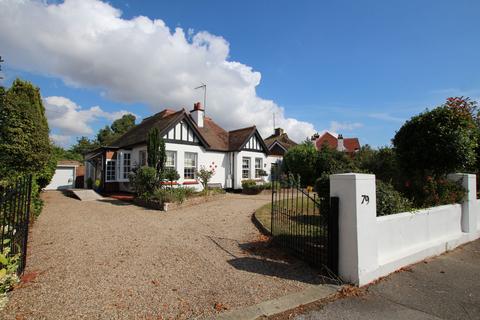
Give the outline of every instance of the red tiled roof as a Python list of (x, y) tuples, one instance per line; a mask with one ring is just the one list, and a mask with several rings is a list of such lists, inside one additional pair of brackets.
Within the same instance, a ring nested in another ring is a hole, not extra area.
[[(328, 132), (326, 132), (315, 141), (316, 149), (320, 150), (324, 144), (327, 144), (330, 148), (335, 149), (337, 149), (338, 143), (338, 139), (334, 136)], [(348, 152), (352, 153), (360, 149), (360, 144), (358, 138), (344, 138), (343, 141), (346, 152)]]
[(146, 143), (148, 132), (154, 127), (158, 128), (161, 134), (165, 134), (167, 129), (183, 119), (187, 118), (199, 133), (201, 140), (207, 144), (205, 147), (210, 150), (227, 151), (234, 151), (239, 150), (256, 131), (256, 126), (230, 131), (226, 131), (217, 124), (209, 117), (204, 117), (204, 127), (198, 127), (192, 117), (183, 109), (177, 111), (169, 109), (165, 110), (145, 119), (139, 124), (128, 131), (113, 143), (112, 147), (118, 148), (129, 147), (138, 144)]
[(222, 151), (229, 151), (229, 132), (228, 132), (222, 128), (217, 124), (209, 117), (204, 117), (204, 126), (201, 128), (197, 127), (197, 128), (201, 134), (210, 146), (211, 149)]

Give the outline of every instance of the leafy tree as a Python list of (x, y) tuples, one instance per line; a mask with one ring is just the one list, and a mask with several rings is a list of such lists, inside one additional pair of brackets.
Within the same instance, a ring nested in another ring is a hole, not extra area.
[(55, 159), (62, 160), (69, 160), (82, 161), (83, 159), (83, 155), (79, 153), (74, 152), (71, 150), (66, 150), (61, 147), (54, 145), (52, 147), (52, 153)]
[(311, 143), (304, 142), (289, 149), (284, 156), (283, 160), (283, 164), (286, 171), (296, 176), (300, 176), (302, 186), (303, 185), (313, 185), (315, 180), (316, 172), (316, 166), (318, 157), (318, 153), (313, 144)]
[(344, 152), (338, 151), (329, 147), (330, 146), (325, 143), (318, 152), (317, 161), (315, 167), (315, 177), (319, 177), (323, 175), (328, 175), (337, 173), (341, 173), (359, 171), (351, 157)]
[(391, 183), (398, 188), (402, 175), (398, 163), (397, 157), (394, 149), (390, 147), (383, 147), (377, 150), (371, 149), (367, 144), (356, 154), (354, 160), (357, 167), (362, 171), (375, 174), (377, 179), (381, 180), (387, 183)]
[(29, 82), (16, 79), (8, 90), (0, 88), (0, 180), (6, 183), (23, 174), (33, 174), (31, 206), (33, 216), (38, 216), (44, 203), (39, 196), (40, 189), (46, 186), (53, 176), (56, 165), (56, 159), (52, 155), (52, 145), (49, 138), (49, 129), (40, 94), (40, 90)]
[(106, 146), (110, 145), (126, 132), (135, 126), (135, 122), (136, 118), (133, 114), (127, 114), (118, 119), (113, 122), (111, 126), (105, 126), (104, 128), (100, 129), (97, 135), (97, 139), (98, 143), (102, 146)]
[(447, 103), (432, 110), (428, 110), (412, 118), (405, 123), (396, 134), (393, 141), (398, 160), (405, 174), (410, 177), (417, 176), (441, 176), (452, 172), (469, 170), (474, 167), (476, 160), (476, 151), (478, 140), (478, 128), (470, 112), (451, 104)]
[(111, 129), (114, 134), (118, 136), (123, 134), (135, 126), (136, 117), (134, 115), (130, 114), (126, 114), (121, 117), (121, 118), (114, 121), (111, 126)]
[(51, 144), (49, 138), (49, 129), (42, 102), (39, 89), (29, 82), (16, 79), (8, 90), (1, 89), (4, 93), (0, 98), (0, 151), (0, 176), (4, 177), (13, 176), (23, 173), (30, 173), (41, 172), (47, 165), (50, 159), (51, 149)]
[(83, 136), (78, 139), (77, 140), (76, 144), (72, 145), (69, 151), (74, 154), (78, 154), (83, 156), (86, 153), (98, 147), (99, 147), (99, 143), (97, 141), (91, 140), (84, 136)]
[(107, 146), (111, 144), (115, 139), (115, 136), (113, 132), (110, 127), (111, 126), (105, 126), (105, 127), (99, 130), (97, 134), (97, 139), (98, 143), (102, 146)]

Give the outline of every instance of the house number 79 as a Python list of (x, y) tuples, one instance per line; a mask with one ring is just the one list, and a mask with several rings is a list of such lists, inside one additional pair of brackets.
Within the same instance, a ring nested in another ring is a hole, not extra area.
[(362, 200), (361, 204), (367, 204), (368, 206), (369, 202), (369, 196), (367, 195), (362, 195)]

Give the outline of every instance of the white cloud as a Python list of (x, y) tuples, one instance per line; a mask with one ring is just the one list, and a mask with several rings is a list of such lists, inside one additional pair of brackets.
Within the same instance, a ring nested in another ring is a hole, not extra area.
[(359, 128), (363, 127), (363, 124), (358, 122), (351, 123), (349, 122), (343, 122), (331, 121), (330, 123), (330, 127), (329, 131), (335, 132), (348, 131), (352, 131)]
[(398, 117), (393, 116), (387, 113), (372, 113), (368, 115), (370, 116), (369, 117), (380, 120), (395, 122), (404, 122), (405, 120), (405, 119)]
[(72, 137), (67, 135), (50, 134), (50, 138), (53, 143), (59, 146), (66, 147), (71, 143)]
[[(61, 4), (48, 4), (43, 1), (0, 0), (0, 42), (2, 46), (2, 54), (13, 66), (28, 71), (61, 78), (68, 84), (75, 86), (100, 88), (111, 99), (126, 102), (142, 102), (148, 104), (153, 112), (168, 107), (190, 109), (195, 101), (202, 101), (203, 93), (193, 89), (202, 82), (208, 83), (208, 98), (206, 112), (227, 129), (232, 129), (256, 124), (263, 136), (272, 132), (272, 115), (275, 111), (277, 125), (283, 127), (293, 139), (301, 140), (315, 132), (313, 124), (286, 117), (283, 109), (274, 102), (256, 96), (256, 86), (260, 83), (261, 74), (245, 64), (229, 60), (229, 43), (221, 37), (205, 32), (185, 31), (181, 28), (169, 29), (162, 20), (152, 20), (143, 16), (127, 19), (122, 18), (121, 12), (109, 4), (96, 0), (68, 0)], [(77, 132), (86, 132), (89, 130), (75, 126)]]
[(87, 136), (92, 135), (94, 131), (91, 126), (92, 122), (102, 119), (106, 119), (110, 121), (120, 118), (125, 114), (131, 113), (123, 110), (111, 113), (103, 111), (99, 106), (94, 106), (88, 109), (83, 109), (68, 98), (59, 96), (51, 96), (44, 98), (44, 104), (49, 125), (51, 129), (56, 129), (54, 130), (60, 134), (51, 134), (50, 136), (53, 141), (61, 145), (66, 145), (72, 136), (78, 136), (83, 135)]

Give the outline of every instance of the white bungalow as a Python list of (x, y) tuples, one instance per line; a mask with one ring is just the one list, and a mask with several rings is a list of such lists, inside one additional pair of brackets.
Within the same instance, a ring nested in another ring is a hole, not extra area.
[(226, 131), (218, 125), (210, 118), (205, 116), (204, 109), (200, 103), (196, 103), (193, 110), (188, 112), (184, 109), (177, 111), (166, 109), (150, 117), (146, 118), (138, 125), (127, 132), (110, 146), (96, 149), (85, 155), (86, 165), (85, 181), (99, 179), (101, 183), (100, 188), (105, 192), (129, 191), (129, 173), (134, 167), (147, 165), (147, 134), (153, 128), (157, 128), (165, 140), (167, 157), (166, 166), (175, 168), (180, 176), (179, 185), (190, 186), (201, 190), (201, 184), (197, 180), (196, 171), (203, 166), (207, 168), (216, 167), (215, 174), (209, 182), (213, 185), (228, 189), (240, 189), (242, 180), (247, 179), (263, 180), (261, 169), (270, 172), (271, 162), (275, 162), (278, 158), (268, 158), (269, 151), (265, 143), (255, 126), (231, 131)]

